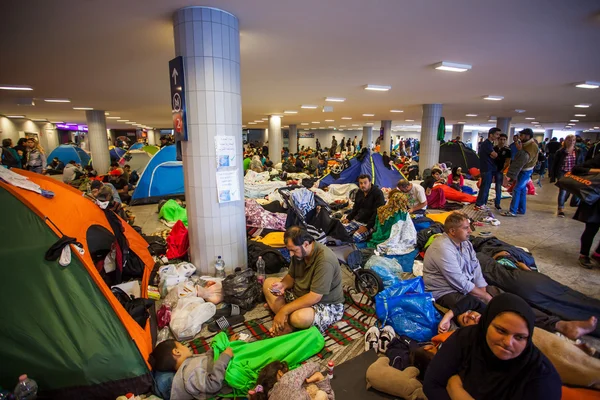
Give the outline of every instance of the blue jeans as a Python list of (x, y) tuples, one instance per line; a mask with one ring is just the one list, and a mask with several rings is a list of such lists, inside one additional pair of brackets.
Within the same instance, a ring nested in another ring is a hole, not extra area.
[(482, 206), (487, 204), (488, 199), (489, 195), (489, 191), (491, 187), (493, 175), (494, 175), (495, 171), (487, 171), (485, 172), (481, 172), (481, 179), (482, 179), (479, 192), (477, 198), (476, 202), (476, 206)]
[(512, 200), (510, 206), (510, 211), (514, 214), (525, 214), (526, 210), (527, 194), (527, 184), (533, 174), (533, 170), (526, 171), (521, 171), (518, 175), (516, 184), (513, 190), (512, 196)]
[(502, 196), (502, 184), (504, 179), (504, 175), (502, 171), (498, 171), (494, 173), (496, 194), (495, 205), (498, 208), (500, 208)]
[[(569, 197), (570, 193), (563, 189), (559, 188), (558, 201), (558, 207), (559, 209), (563, 209), (566, 202)], [(559, 171), (556, 175), (556, 180), (558, 180), (564, 176), (565, 172), (563, 171)]]

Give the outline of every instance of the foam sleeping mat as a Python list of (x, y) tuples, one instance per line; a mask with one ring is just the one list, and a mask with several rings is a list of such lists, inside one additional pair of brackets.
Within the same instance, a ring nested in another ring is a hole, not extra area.
[(351, 400), (388, 399), (396, 399), (396, 397), (380, 392), (372, 388), (368, 390), (366, 388), (366, 372), (369, 366), (377, 360), (378, 356), (374, 351), (365, 352), (358, 356), (335, 367), (334, 372), (334, 377), (330, 382), (335, 393), (336, 399)]

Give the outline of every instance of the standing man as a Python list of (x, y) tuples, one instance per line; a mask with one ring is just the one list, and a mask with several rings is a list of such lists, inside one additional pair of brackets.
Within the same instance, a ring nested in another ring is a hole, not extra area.
[(499, 154), (494, 151), (494, 141), (496, 141), (501, 131), (499, 128), (491, 128), (488, 133), (488, 138), (479, 144), (478, 149), (478, 153), (480, 161), (481, 182), (480, 189), (476, 202), (475, 209), (479, 211), (488, 211), (487, 203), (492, 180), (497, 171), (496, 159)]
[(316, 147), (317, 153), (320, 153), (321, 151), (321, 142), (320, 144), (318, 137), (316, 140)]
[(537, 162), (538, 158), (539, 149), (533, 137), (533, 132), (529, 127), (519, 132), (521, 144), (517, 144), (518, 151), (510, 165), (507, 175), (508, 179), (517, 181), (513, 190), (510, 211), (502, 213), (503, 216), (514, 217), (518, 214), (525, 214), (526, 210), (527, 192), (527, 184), (533, 174), (533, 170)]
[(337, 148), (338, 143), (334, 135), (332, 138), (331, 147), (329, 151), (330, 155), (330, 158), (334, 158)]
[(498, 138), (498, 145), (494, 147), (494, 150), (498, 155), (496, 159), (496, 164), (497, 170), (494, 176), (495, 182), (496, 183), (495, 187), (496, 191), (495, 208), (501, 212), (502, 185), (504, 178), (504, 173), (507, 169), (510, 163), (511, 157), (511, 153), (510, 148), (506, 145), (508, 137), (505, 133), (501, 133)]
[(385, 199), (382, 190), (371, 183), (371, 177), (366, 174), (361, 174), (358, 179), (360, 191), (356, 195), (355, 202), (352, 210), (342, 222), (345, 227), (347, 232), (352, 235), (354, 242), (358, 243), (366, 241), (369, 237), (374, 227), (377, 213), (377, 208), (385, 204)]
[(517, 147), (518, 143), (520, 139), (518, 134), (515, 134), (513, 137), (513, 141), (509, 147), (511, 151), (511, 159), (515, 159), (514, 158), (519, 149)]
[[(554, 164), (554, 160), (557, 152), (562, 147), (561, 144), (556, 137), (553, 137), (548, 143), (546, 146), (546, 150), (548, 161), (548, 165), (550, 169), (552, 169)], [(556, 179), (553, 179), (553, 177), (551, 173), (550, 175), (550, 182), (552, 183), (556, 181)]]
[(333, 251), (324, 245), (315, 241), (309, 233), (297, 226), (292, 226), (285, 231), (284, 242), (291, 255), (291, 262), (288, 274), (282, 279), (274, 277), (267, 278), (263, 285), (263, 291), (269, 308), (276, 314), (270, 332), (275, 336), (291, 333), (294, 329), (306, 329), (312, 326), (316, 326), (322, 334), (330, 326), (342, 318), (344, 310), (344, 299), (342, 283), (342, 274), (339, 262)]

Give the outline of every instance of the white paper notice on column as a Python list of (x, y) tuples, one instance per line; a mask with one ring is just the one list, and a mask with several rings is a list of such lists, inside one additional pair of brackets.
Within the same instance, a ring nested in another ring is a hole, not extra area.
[(217, 169), (225, 168), (230, 167), (237, 167), (236, 146), (236, 136), (214, 136), (215, 142), (216, 155), (217, 163)]
[(216, 171), (218, 198), (219, 203), (223, 203), (240, 200), (240, 195), (238, 175), (238, 170), (226, 170), (222, 171)]

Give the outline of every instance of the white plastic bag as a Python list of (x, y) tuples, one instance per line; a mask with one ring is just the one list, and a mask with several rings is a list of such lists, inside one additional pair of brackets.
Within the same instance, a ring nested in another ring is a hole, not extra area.
[(197, 296), (203, 298), (205, 301), (210, 302), (216, 305), (223, 301), (222, 286), (221, 279), (217, 280), (212, 278), (208, 278), (210, 279), (206, 279), (207, 283), (206, 286), (196, 285), (197, 292)]
[(216, 312), (216, 306), (209, 302), (205, 302), (201, 297), (186, 297), (179, 300), (177, 306), (173, 311), (170, 323), (171, 330), (178, 341), (187, 340), (191, 339), (200, 332), (202, 328), (202, 324), (214, 316)]
[(177, 265), (176, 269), (179, 276), (182, 276), (189, 277), (195, 273), (196, 271), (196, 267), (192, 264), (188, 262), (182, 262)]

